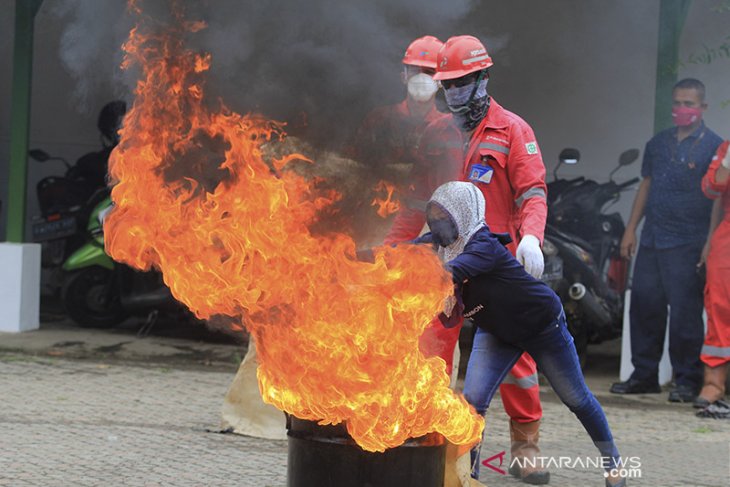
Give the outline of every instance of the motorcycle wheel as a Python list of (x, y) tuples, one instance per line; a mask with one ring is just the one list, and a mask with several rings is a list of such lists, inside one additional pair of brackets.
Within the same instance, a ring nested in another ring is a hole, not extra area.
[(65, 280), (62, 292), (62, 299), (68, 316), (81, 327), (112, 327), (124, 321), (128, 316), (121, 304), (119, 293), (114, 289), (112, 280), (114, 276), (113, 271), (99, 267), (89, 267), (69, 275)]

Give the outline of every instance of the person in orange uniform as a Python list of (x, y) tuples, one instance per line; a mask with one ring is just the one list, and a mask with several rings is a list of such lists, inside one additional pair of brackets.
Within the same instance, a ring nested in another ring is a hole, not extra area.
[[(435, 96), (439, 86), (432, 77), (436, 70), (436, 56), (443, 43), (434, 36), (423, 36), (411, 42), (404, 54), (402, 61), (404, 67), (402, 79), (407, 88), (407, 97), (401, 103), (376, 108), (366, 117), (357, 133), (354, 157), (374, 165), (386, 163), (408, 163), (411, 167), (405, 184), (399, 190), (401, 206), (384, 238), (384, 245), (393, 245), (411, 241), (418, 237), (425, 225), (425, 205), (435, 189), (443, 183), (460, 178), (461, 166), (460, 161), (424, 157), (421, 148), (424, 131), (429, 124), (439, 119), (450, 120), (450, 115), (439, 112), (435, 105)], [(421, 339), (421, 350), (427, 356), (439, 355), (446, 363), (447, 373), (452, 374), (454, 347), (459, 335), (459, 329), (445, 329), (436, 317)]]
[[(461, 179), (470, 181), (480, 189), (486, 200), (486, 223), (494, 233), (509, 233), (513, 241), (508, 247), (529, 274), (539, 279), (545, 266), (541, 249), (547, 215), (545, 168), (533, 130), (522, 118), (504, 108), (488, 95), (487, 86), (492, 60), (483, 44), (473, 36), (462, 35), (450, 38), (438, 52), (435, 79), (441, 83), (453, 120), (438, 120), (430, 124), (423, 136), (422, 150), (424, 157), (443, 161), (458, 158), (461, 166)], [(503, 404), (510, 418), (512, 465), (509, 473), (532, 485), (549, 483), (549, 472), (538, 468), (518, 468), (535, 462), (515, 462), (514, 458), (531, 459), (539, 455), (539, 428), (542, 414), (535, 361), (525, 352), (500, 386)]]
[[(361, 131), (372, 135), (366, 138), (369, 145), (377, 148), (375, 154), (382, 153), (382, 158), (392, 161), (409, 162), (411, 166), (405, 187), (401, 188), (403, 207), (396, 215), (393, 223), (385, 237), (384, 244), (389, 245), (410, 241), (417, 237), (425, 225), (425, 203), (435, 188), (458, 175), (458, 167), (451, 165), (428, 164), (420, 156), (420, 147), (426, 127), (435, 121), (449, 116), (436, 110), (435, 101), (438, 85), (433, 78), (436, 68), (436, 56), (443, 43), (434, 36), (424, 36), (415, 40), (407, 47), (402, 61), (404, 68), (402, 78), (408, 89), (407, 97), (401, 103), (376, 109), (366, 118)], [(388, 134), (378, 137), (378, 133)], [(361, 134), (358, 139), (364, 140)]]
[(699, 417), (730, 418), (730, 404), (724, 401), (725, 389), (730, 363), (730, 182), (730, 141), (725, 141), (719, 148), (702, 182), (702, 188), (705, 195), (715, 200), (708, 239), (709, 251), (706, 262), (707, 274), (704, 301), (707, 314), (707, 330), (700, 357), (704, 364), (704, 384), (696, 403), (705, 409), (697, 413)]
[[(404, 100), (396, 104), (377, 107), (367, 115), (358, 129), (352, 147), (347, 151), (348, 155), (367, 164), (376, 170), (387, 164), (406, 164), (411, 166), (408, 182), (403, 188), (398, 188), (400, 193), (413, 191), (408, 188), (420, 185), (421, 181), (413, 181), (414, 177), (420, 178), (431, 176), (429, 168), (423, 168), (418, 162), (418, 150), (424, 130), (429, 123), (447, 116), (436, 109), (434, 101), (438, 86), (431, 76), (435, 73), (436, 54), (443, 43), (434, 36), (424, 36), (415, 40), (408, 46), (402, 59), (403, 67), (401, 78), (407, 89), (407, 94)], [(425, 223), (425, 219), (420, 208), (411, 209), (407, 202), (412, 199), (409, 195), (405, 200), (406, 208), (397, 215), (386, 237), (385, 244), (393, 244), (411, 240), (416, 237)], [(438, 183), (429, 189), (436, 189)], [(428, 199), (429, 193), (423, 199)]]

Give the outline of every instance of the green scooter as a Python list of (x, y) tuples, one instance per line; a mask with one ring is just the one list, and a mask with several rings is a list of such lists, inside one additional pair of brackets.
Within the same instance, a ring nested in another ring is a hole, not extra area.
[(64, 273), (64, 282), (61, 295), (68, 316), (82, 327), (111, 327), (120, 323), (132, 315), (147, 315), (149, 319), (157, 316), (158, 311), (180, 309), (181, 305), (173, 297), (168, 287), (164, 285), (160, 273), (156, 271), (141, 272), (116, 262), (105, 252), (103, 234), (103, 219), (113, 207), (112, 199), (108, 196), (92, 210), (87, 226), (88, 241), (69, 256), (62, 266)]

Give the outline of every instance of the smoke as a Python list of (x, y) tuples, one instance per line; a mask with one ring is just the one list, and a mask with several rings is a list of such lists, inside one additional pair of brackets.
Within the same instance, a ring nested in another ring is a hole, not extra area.
[(64, 22), (65, 26), (60, 42), (59, 55), (64, 66), (77, 82), (73, 96), (76, 105), (82, 111), (87, 111), (90, 94), (111, 92), (122, 98), (129, 92), (119, 66), (122, 60), (122, 52), (121, 47), (132, 25), (132, 18), (126, 15), (126, 5), (123, 1), (66, 0), (61, 2), (53, 2), (51, 13)]
[[(402, 53), (413, 39), (430, 33), (444, 39), (463, 32), (458, 28), (472, 7), (472, 0), (437, 1), (399, 0), (375, 0), (367, 2), (320, 0), (301, 2), (294, 0), (274, 0), (263, 2), (226, 0), (201, 2), (190, 0), (175, 2), (185, 8), (187, 18), (205, 20), (208, 28), (190, 37), (191, 47), (212, 53), (213, 62), (208, 78), (208, 91), (220, 96), (229, 107), (238, 112), (256, 111), (289, 124), (288, 131), (329, 148), (346, 139), (368, 110), (375, 106), (397, 102), (406, 94), (400, 79)], [(66, 67), (78, 82), (75, 96), (83, 101), (106, 80), (113, 79), (121, 92), (133, 89), (134, 75), (120, 73), (121, 47), (133, 22), (123, 1), (65, 0), (56, 3), (54, 12), (66, 26), (62, 37), (60, 55)], [(169, 2), (164, 0), (137, 2), (144, 11), (164, 21), (169, 15)]]
[[(306, 155), (317, 161), (313, 176), (327, 180), (316, 188), (324, 192), (334, 189), (343, 197), (328, 212), (320, 215), (318, 231), (336, 230), (350, 232), (357, 239), (378, 241), (385, 223), (370, 206), (373, 196), (370, 190), (382, 179), (392, 181), (397, 176), (389, 168), (358, 165), (335, 156), (346, 148), (368, 112), (376, 107), (402, 101), (407, 91), (401, 79), (403, 52), (413, 39), (426, 35), (434, 35), (444, 40), (451, 36), (465, 33), (474, 34), (485, 40), (492, 55), (501, 50), (506, 39), (490, 39), (471, 28), (464, 32), (465, 20), (474, 9), (471, 0), (438, 1), (400, 0), (374, 0), (367, 2), (320, 0), (304, 2), (293, 0), (272, 0), (265, 2), (226, 0), (135, 0), (134, 5), (143, 11), (150, 28), (163, 28), (179, 21), (171, 6), (175, 6), (186, 20), (203, 20), (207, 28), (185, 36), (186, 47), (211, 54), (211, 67), (205, 74), (207, 99), (214, 102), (219, 99), (237, 113), (258, 112), (269, 118), (285, 122), (287, 133), (307, 142), (293, 147), (295, 153), (307, 147)], [(60, 0), (53, 11), (65, 26), (61, 41), (61, 57), (66, 68), (78, 82), (75, 96), (82, 105), (111, 78), (124, 98), (129, 99), (139, 76), (139, 71), (121, 71), (122, 47), (135, 21), (124, 1)], [(180, 170), (193, 177), (206, 189), (220, 179), (221, 174), (204, 174), (205, 170), (188, 157), (176, 162), (170, 170), (176, 175)]]

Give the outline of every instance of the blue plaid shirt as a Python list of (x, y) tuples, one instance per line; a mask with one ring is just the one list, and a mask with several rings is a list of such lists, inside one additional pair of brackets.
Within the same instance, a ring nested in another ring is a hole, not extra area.
[(647, 203), (645, 209), (645, 221), (641, 237), (641, 245), (661, 249), (675, 248), (684, 245), (705, 243), (708, 231), (712, 202), (702, 194), (701, 181), (709, 166), (714, 155), (722, 140), (719, 136), (705, 126), (703, 121), (701, 126), (681, 142), (677, 141), (677, 128), (670, 128), (655, 135), (646, 145), (641, 173), (643, 177), (651, 177), (651, 184)]

